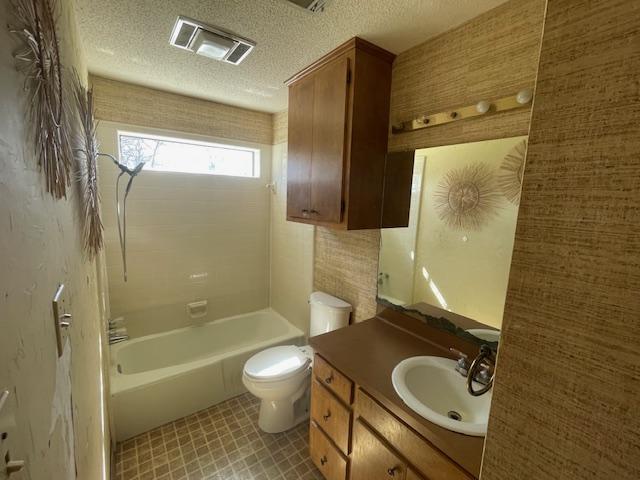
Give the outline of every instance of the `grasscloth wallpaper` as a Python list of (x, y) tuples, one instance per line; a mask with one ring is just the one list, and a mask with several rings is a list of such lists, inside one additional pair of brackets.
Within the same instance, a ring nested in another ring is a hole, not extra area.
[(255, 111), (180, 95), (91, 75), (91, 82), (94, 88), (96, 117), (103, 120), (162, 129), (263, 144), (273, 144), (273, 114)]
[[(545, 0), (511, 0), (463, 25), (400, 54), (394, 62), (391, 97), (391, 123), (406, 120), (425, 113), (431, 113), (461, 105), (472, 104), (482, 99), (493, 99), (512, 94), (525, 87), (534, 87), (545, 4)], [(315, 240), (314, 287), (345, 299), (355, 305), (354, 317), (356, 321), (370, 318), (376, 311), (377, 267), (379, 251), (379, 231), (343, 232), (317, 227)], [(402, 135), (391, 135), (389, 149), (395, 151), (423, 147), (467, 142), (526, 134), (529, 126), (530, 108), (525, 107), (516, 111), (440, 126)]]
[(640, 3), (634, 0), (613, 0), (605, 2), (549, 0), (542, 46), (523, 191), (513, 257), (483, 469), (482, 480), (533, 479), (600, 479), (633, 480), (640, 478), (640, 418), (637, 413), (640, 397), (640, 272), (640, 110), (638, 79), (640, 75)]

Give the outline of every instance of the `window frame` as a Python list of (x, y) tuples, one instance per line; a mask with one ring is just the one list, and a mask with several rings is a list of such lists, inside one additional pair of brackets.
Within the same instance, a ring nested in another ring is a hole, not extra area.
[(126, 136), (152, 140), (164, 141), (192, 146), (202, 146), (230, 150), (251, 152), (253, 156), (253, 175), (248, 176), (223, 173), (218, 173), (210, 171), (190, 171), (167, 169), (151, 168), (148, 161), (143, 168), (143, 171), (170, 174), (201, 175), (236, 178), (241, 179), (261, 179), (261, 149), (244, 145), (239, 145), (235, 143), (226, 143), (219, 141), (215, 141), (199, 140), (188, 134), (182, 136), (152, 133), (143, 129), (138, 130), (130, 128), (116, 128), (116, 148), (119, 159), (121, 152), (121, 137)]

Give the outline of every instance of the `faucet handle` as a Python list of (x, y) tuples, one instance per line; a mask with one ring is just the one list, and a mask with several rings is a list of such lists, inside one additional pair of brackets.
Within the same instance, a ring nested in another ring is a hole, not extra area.
[(468, 355), (450, 346), (449, 351), (455, 355), (460, 359), (468, 359)]
[(456, 349), (451, 347), (449, 351), (458, 357), (457, 363), (455, 369), (462, 375), (466, 377), (469, 369), (468, 355)]

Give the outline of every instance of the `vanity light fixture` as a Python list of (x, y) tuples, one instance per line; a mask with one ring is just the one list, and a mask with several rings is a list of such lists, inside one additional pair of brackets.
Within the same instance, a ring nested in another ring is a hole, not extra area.
[(531, 102), (533, 98), (533, 93), (532, 89), (527, 88), (521, 90), (515, 94), (490, 101), (482, 100), (473, 105), (469, 105), (436, 113), (428, 114), (406, 121), (400, 122), (392, 126), (392, 134), (398, 134), (413, 131), (444, 124), (489, 114), (494, 114), (523, 107)]

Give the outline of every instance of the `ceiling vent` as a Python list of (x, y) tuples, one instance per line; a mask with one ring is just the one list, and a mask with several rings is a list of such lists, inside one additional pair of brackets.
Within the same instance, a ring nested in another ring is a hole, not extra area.
[(170, 44), (179, 48), (190, 51), (209, 58), (237, 65), (243, 61), (255, 46), (254, 42), (218, 28), (210, 26), (189, 18), (180, 16), (177, 20), (170, 38)]
[(298, 6), (306, 9), (310, 11), (315, 13), (324, 11), (327, 0), (287, 0), (290, 2)]

